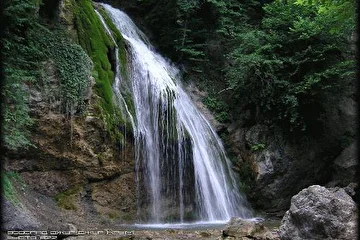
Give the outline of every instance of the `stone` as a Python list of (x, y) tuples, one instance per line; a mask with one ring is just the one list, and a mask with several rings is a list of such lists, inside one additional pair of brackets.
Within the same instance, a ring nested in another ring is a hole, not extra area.
[(231, 153), (237, 157), (237, 162), (233, 165), (237, 166), (238, 171), (246, 176), (251, 176), (251, 178), (246, 179), (246, 177), (242, 179), (252, 189), (248, 193), (248, 197), (255, 207), (267, 212), (269, 215), (282, 217), (290, 205), (291, 197), (304, 188), (319, 182), (326, 182), (331, 179), (333, 159), (329, 157), (324, 159), (325, 154), (324, 151), (326, 143), (305, 136), (300, 138), (289, 140), (280, 128), (261, 125), (255, 125), (247, 128), (234, 128), (229, 135), (229, 145), (231, 148)]
[(100, 215), (107, 216), (111, 218), (115, 218), (120, 219), (125, 222), (128, 222), (134, 219), (137, 208), (136, 201), (134, 201), (136, 193), (136, 186), (134, 183), (134, 173), (128, 173), (115, 178), (108, 181), (97, 182), (92, 184), (92, 193), (91, 197), (95, 208)]
[(282, 220), (280, 228), (280, 236), (282, 240), (307, 239), (348, 240), (356, 239), (357, 233), (356, 227), (358, 210), (355, 203), (349, 195), (341, 188), (332, 188), (328, 189), (318, 185), (314, 185), (300, 191), (297, 195), (292, 197), (290, 209), (286, 213)]
[(239, 218), (237, 218), (233, 217), (226, 226), (224, 230), (222, 232), (222, 239), (238, 239), (245, 240), (249, 239), (264, 240), (274, 240), (279, 239), (271, 233), (263, 224), (262, 222), (256, 221), (251, 221)]
[(246, 141), (250, 146), (258, 144), (264, 144), (268, 142), (268, 135), (269, 129), (267, 126), (258, 124), (259, 125), (255, 125), (249, 129), (248, 130), (245, 134), (245, 139)]
[(6, 231), (15, 230), (40, 230), (41, 226), (40, 222), (36, 218), (28, 209), (19, 204), (14, 204), (9, 201), (5, 199), (2, 202), (2, 209), (3, 207), (2, 217), (3, 229), (8, 230)]
[(78, 172), (72, 171), (57, 171), (51, 170), (53, 171), (42, 171), (24, 172), (20, 174), (22, 178), (27, 185), (33, 186), (34, 190), (45, 195), (54, 197), (55, 195), (68, 189), (77, 182), (77, 177), (80, 178)]
[(349, 185), (348, 183), (348, 186), (344, 187), (344, 189), (348, 195), (349, 194), (355, 201), (354, 197), (355, 199), (356, 194), (356, 190), (358, 186), (358, 184), (353, 182), (352, 181)]
[(346, 186), (347, 185), (351, 182), (356, 182), (355, 175), (356, 177), (357, 162), (356, 149), (356, 145), (355, 140), (351, 145), (344, 149), (339, 156), (335, 159), (334, 163), (334, 167), (335, 171), (334, 178), (335, 180), (339, 180), (342, 186)]
[(90, 101), (90, 100), (92, 96), (92, 91), (93, 87), (95, 84), (95, 78), (91, 76), (89, 78), (89, 84), (84, 93), (84, 100), (86, 101)]

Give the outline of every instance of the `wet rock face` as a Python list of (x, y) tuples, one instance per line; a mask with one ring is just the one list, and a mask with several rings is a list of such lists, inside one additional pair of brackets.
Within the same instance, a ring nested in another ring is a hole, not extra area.
[(324, 187), (316, 185), (313, 185), (301, 191), (291, 199), (291, 208), (286, 213), (282, 220), (280, 228), (280, 233), (281, 239), (288, 240), (299, 239), (297, 240), (308, 239), (349, 240), (356, 239), (357, 234), (356, 229), (358, 211), (355, 203), (349, 195), (341, 188), (336, 188), (328, 189)]
[[(26, 151), (16, 152), (7, 152), (5, 157), (7, 161), (5, 165), (6, 170), (18, 172), (28, 187), (45, 196), (58, 201), (61, 205), (71, 209), (80, 214), (87, 209), (96, 209), (95, 213), (110, 218), (116, 218), (121, 221), (129, 221), (136, 217), (135, 187), (128, 188), (123, 186), (135, 186), (134, 165), (134, 149), (130, 139), (127, 139), (126, 147), (122, 147), (113, 142), (106, 130), (97, 107), (98, 96), (91, 90), (94, 80), (90, 77), (90, 86), (84, 97), (88, 104), (87, 113), (82, 115), (66, 116), (60, 112), (60, 102), (55, 100), (59, 94), (60, 84), (55, 74), (53, 63), (45, 63), (49, 72), (50, 79), (43, 88), (33, 86), (29, 87), (30, 99), (29, 104), (32, 116), (35, 121), (32, 131), (31, 142), (35, 145)], [(103, 200), (100, 196), (104, 196)]]
[[(352, 182), (356, 182), (355, 175), (357, 166), (356, 155), (356, 148), (358, 144), (354, 143), (357, 126), (356, 110), (357, 102), (355, 98), (356, 86), (355, 82), (350, 84), (341, 99), (335, 98), (325, 99), (321, 102), (324, 111), (320, 119), (322, 127), (309, 129), (306, 133), (291, 133), (283, 130), (283, 126), (266, 126), (255, 119), (257, 114), (248, 111), (246, 106), (239, 106), (239, 112), (237, 116), (232, 116), (237, 119), (227, 129), (229, 134), (227, 151), (236, 157), (235, 167), (241, 178), (249, 189), (248, 196), (255, 208), (279, 214), (290, 206), (291, 197), (305, 187), (315, 184), (319, 184), (333, 186), (345, 187)], [(253, 175), (251, 180), (244, 176)]]
[(246, 240), (250, 239), (263, 240), (275, 240), (279, 239), (279, 238), (273, 235), (261, 222), (249, 221), (239, 218), (231, 218), (230, 222), (228, 223), (226, 227), (222, 232), (222, 239), (235, 239)]
[[(286, 139), (280, 129), (272, 129), (264, 125), (255, 125), (249, 128), (245, 128), (229, 127), (229, 139), (231, 150), (239, 159), (235, 166), (241, 174), (248, 174), (249, 170), (253, 175), (253, 179), (248, 180), (252, 186), (248, 194), (250, 199), (256, 207), (281, 216), (289, 206), (291, 197), (303, 188), (318, 182), (325, 182), (331, 179), (331, 173), (330, 164), (327, 164), (321, 157), (321, 145), (310, 139), (303, 139), (296, 142), (292, 142)], [(247, 165), (248, 167), (247, 173), (240, 169)]]
[[(56, 199), (61, 193), (66, 193), (66, 204), (78, 209), (95, 208), (97, 213), (109, 218), (116, 218), (126, 222), (135, 217), (136, 208), (135, 187), (123, 187), (127, 186), (135, 186), (133, 150), (131, 143), (127, 143), (127, 147), (119, 150), (114, 144), (110, 142), (106, 132), (103, 128), (100, 120), (94, 117), (86, 121), (81, 117), (74, 117), (71, 127), (66, 119), (62, 114), (44, 113), (36, 119), (37, 123), (31, 140), (36, 144), (36, 148), (31, 148), (27, 151), (8, 154), (7, 170), (19, 172), (27, 186), (46, 196)], [(71, 190), (76, 188), (89, 189), (80, 194)], [(87, 201), (86, 198), (90, 198), (94, 197), (93, 201)], [(100, 196), (106, 197), (106, 201), (101, 200)]]
[(136, 196), (136, 183), (130, 184), (134, 181), (135, 175), (134, 173), (129, 173), (120, 176), (114, 179), (113, 180), (95, 183), (92, 184), (92, 195), (91, 197), (94, 202), (94, 206), (97, 211), (103, 213), (107, 215), (111, 218), (116, 218), (121, 219), (125, 221), (134, 220), (134, 207)]

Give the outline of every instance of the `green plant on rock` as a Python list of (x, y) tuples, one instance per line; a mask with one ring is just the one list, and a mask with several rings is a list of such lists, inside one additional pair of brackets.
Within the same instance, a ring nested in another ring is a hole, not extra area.
[(238, 171), (240, 180), (239, 185), (240, 191), (244, 192), (245, 194), (249, 196), (252, 192), (254, 188), (255, 182), (255, 174), (250, 163), (248, 162), (243, 162), (239, 167)]
[(107, 35), (98, 16), (96, 14), (92, 5), (91, 1), (85, 0), (76, 1), (74, 12), (75, 18), (75, 25), (78, 33), (79, 43), (91, 58), (94, 64), (95, 77), (96, 81), (95, 88), (97, 93), (101, 98), (101, 105), (106, 112), (112, 113), (114, 108), (112, 98), (112, 88), (111, 86), (114, 78), (114, 74), (111, 68), (111, 64), (108, 58), (108, 56), (114, 48), (114, 44), (110, 38)]
[(126, 64), (126, 60), (125, 43), (123, 37), (120, 32), (115, 25), (112, 20), (103, 8), (98, 8), (99, 13), (100, 13), (109, 29), (110, 29), (112, 35), (118, 47), (119, 53), (119, 58), (121, 65), (121, 71), (123, 75), (126, 75), (126, 67), (125, 69)]
[(4, 111), (4, 143), (7, 148), (15, 150), (19, 148), (25, 148), (32, 145), (29, 139), (30, 133), (30, 128), (33, 122), (29, 114), (29, 90), (32, 88), (42, 87), (47, 78), (44, 74), (46, 71), (42, 69), (44, 62), (49, 61), (53, 62), (56, 69), (56, 74), (59, 79), (61, 91), (60, 96), (56, 96), (62, 103), (62, 107), (61, 112), (72, 114), (83, 111), (85, 106), (83, 100), (84, 94), (89, 84), (89, 79), (91, 67), (91, 61), (81, 47), (69, 41), (67, 31), (55, 24), (48, 25), (39, 15), (40, 0), (26, 0), (22, 1), (16, 0), (5, 0), (5, 20), (8, 24), (5, 30), (5, 35), (2, 41), (4, 48), (4, 69), (5, 77), (4, 90), (2, 93), (4, 101), (2, 104)]
[[(113, 21), (107, 13), (101, 6), (97, 9), (99, 13), (100, 13), (109, 29), (113, 38), (115, 41), (118, 48), (118, 53), (120, 64), (120, 72), (122, 79), (120, 87), (121, 93), (130, 113), (135, 116), (135, 109), (132, 97), (131, 89), (131, 85), (129, 77), (127, 71), (126, 72), (127, 60), (126, 47), (124, 39), (120, 32), (115, 25)], [(130, 123), (131, 122), (127, 122), (126, 125), (131, 128)]]
[(251, 146), (250, 147), (251, 151), (256, 151), (265, 149), (266, 145), (263, 143), (258, 143), (256, 144), (255, 144)]
[(15, 205), (19, 205), (20, 203), (19, 199), (17, 195), (17, 192), (13, 184), (15, 181), (21, 185), (23, 190), (26, 186), (23, 180), (17, 172), (9, 171), (1, 171), (1, 177), (3, 189), (3, 193), (5, 198), (6, 199)]
[(60, 193), (59, 193), (55, 196), (55, 200), (56, 200), (59, 207), (68, 210), (77, 210), (76, 203), (75, 204), (77, 196), (82, 190), (82, 188), (78, 186), (77, 186)]
[(226, 102), (222, 100), (214, 94), (209, 94), (203, 101), (205, 104), (214, 114), (215, 119), (222, 123), (229, 122), (230, 118), (229, 113), (229, 107)]
[(14, 150), (21, 148), (25, 148), (31, 145), (29, 138), (30, 133), (29, 129), (33, 123), (30, 117), (28, 103), (29, 95), (27, 90), (29, 85), (33, 84), (39, 75), (39, 58), (41, 51), (34, 46), (28, 39), (29, 32), (34, 28), (38, 19), (37, 8), (38, 10), (39, 0), (4, 0), (4, 18), (2, 21), (6, 21), (6, 27), (4, 30), (4, 36), (1, 40), (3, 58), (4, 82), (2, 94), (3, 124), (3, 134), (4, 146)]
[[(70, 42), (67, 37), (64, 30), (60, 29), (51, 31), (44, 27), (40, 26), (32, 32), (31, 38), (37, 46), (38, 48), (43, 50), (43, 54), (49, 59), (54, 60), (54, 66), (56, 69), (56, 73), (60, 81), (60, 95), (59, 97), (62, 103), (62, 112), (73, 115), (76, 112), (81, 112), (85, 109), (84, 102), (84, 96), (86, 91), (89, 86), (90, 82), (89, 78), (91, 73), (92, 63), (90, 59), (82, 48), (78, 45)], [(45, 82), (47, 81), (45, 77)]]

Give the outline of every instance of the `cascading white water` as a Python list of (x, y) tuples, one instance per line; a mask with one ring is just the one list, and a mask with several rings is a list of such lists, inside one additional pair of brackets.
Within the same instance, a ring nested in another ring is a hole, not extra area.
[(124, 117), (128, 117), (131, 124), (132, 128), (135, 128), (135, 123), (132, 115), (129, 110), (125, 100), (122, 95), (120, 90), (121, 82), (121, 76), (120, 65), (118, 47), (116, 42), (111, 33), (110, 29), (109, 29), (100, 13), (96, 10), (95, 11), (98, 16), (99, 16), (100, 20), (103, 25), (105, 29), (107, 34), (108, 34), (115, 45), (115, 58), (116, 60), (115, 77), (113, 89), (115, 93), (115, 95), (116, 101), (121, 110)]
[[(154, 223), (164, 222), (205, 221), (227, 221), (233, 216), (249, 218), (252, 214), (243, 196), (239, 193), (237, 183), (220, 140), (208, 122), (196, 108), (182, 88), (179, 77), (179, 70), (154, 51), (150, 44), (148, 44), (146, 38), (125, 13), (106, 4), (101, 4), (105, 9), (129, 45), (128, 68), (135, 110), (135, 114), (133, 122), (136, 154), (137, 185), (138, 183), (140, 217), (146, 221)], [(115, 93), (121, 95), (120, 90), (116, 89)]]

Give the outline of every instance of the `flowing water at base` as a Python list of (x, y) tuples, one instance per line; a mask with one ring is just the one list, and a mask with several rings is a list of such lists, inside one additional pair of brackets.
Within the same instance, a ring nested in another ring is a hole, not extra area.
[[(229, 221), (214, 221), (210, 222), (202, 221), (196, 221), (198, 222), (180, 223), (173, 223), (155, 224), (157, 223), (151, 224), (127, 224), (121, 225), (122, 230), (123, 229), (138, 230), (163, 230), (174, 229), (191, 230), (214, 229), (223, 229)], [(268, 227), (269, 228), (279, 227), (280, 223), (280, 220), (276, 220), (266, 221), (262, 218), (257, 217), (255, 218), (244, 219), (247, 221), (254, 222), (263, 222), (264, 226)]]

